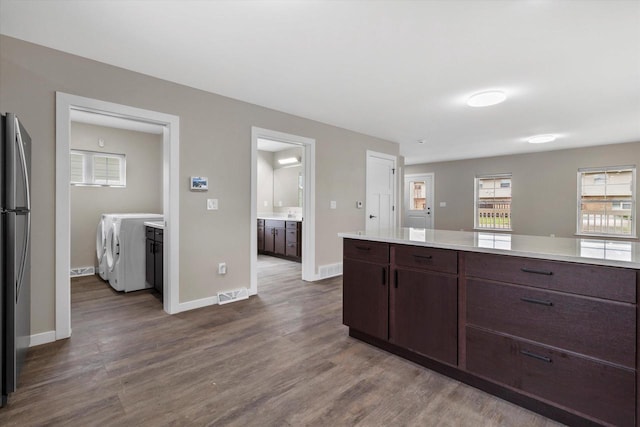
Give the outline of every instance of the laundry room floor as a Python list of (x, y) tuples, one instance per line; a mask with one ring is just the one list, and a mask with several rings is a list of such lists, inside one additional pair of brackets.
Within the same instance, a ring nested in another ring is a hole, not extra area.
[(31, 348), (18, 390), (11, 395), (8, 407), (0, 409), (0, 426), (58, 426), (228, 426), (351, 426), (419, 425), (424, 426), (553, 426), (557, 424), (543, 417), (351, 338), (342, 322), (342, 277), (312, 283), (300, 281), (300, 264), (263, 256), (259, 260), (259, 296), (223, 306), (208, 307), (171, 316), (163, 312), (157, 296), (150, 290), (120, 295), (96, 277), (74, 279), (72, 285), (72, 338)]

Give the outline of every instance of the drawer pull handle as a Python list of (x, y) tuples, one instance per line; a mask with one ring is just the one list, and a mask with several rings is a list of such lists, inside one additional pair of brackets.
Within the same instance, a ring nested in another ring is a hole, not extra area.
[(551, 271), (539, 270), (527, 268), (521, 268), (521, 271), (528, 273), (538, 274), (545, 275), (549, 275), (549, 276), (553, 275), (553, 272)]
[(553, 302), (549, 301), (532, 298), (524, 297), (520, 297), (521, 301), (530, 303), (548, 306), (553, 306)]
[(412, 255), (419, 260), (426, 259), (424, 260), (429, 260), (433, 258), (432, 255), (414, 255), (416, 254)]
[(356, 250), (357, 249), (365, 251), (369, 251), (371, 249), (370, 247), (360, 246), (356, 246)]
[(552, 363), (552, 359), (548, 357), (536, 354), (527, 350), (521, 350), (520, 353), (526, 356), (539, 360), (549, 363)]

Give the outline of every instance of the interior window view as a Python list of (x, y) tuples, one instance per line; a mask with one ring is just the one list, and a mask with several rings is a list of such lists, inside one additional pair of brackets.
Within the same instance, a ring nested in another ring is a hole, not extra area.
[(387, 0), (365, 1), (0, 0), (0, 426), (532, 426), (640, 426), (640, 248), (637, 168), (640, 163), (640, 0), (508, 1), (484, 0)]

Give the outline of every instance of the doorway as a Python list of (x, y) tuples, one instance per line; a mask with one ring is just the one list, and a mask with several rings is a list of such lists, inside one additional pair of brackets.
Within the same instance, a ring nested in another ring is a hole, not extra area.
[[(299, 219), (301, 270), (302, 280), (310, 281), (315, 280), (315, 139), (260, 128), (252, 127), (251, 203), (250, 244), (251, 251), (250, 274), (251, 279), (250, 296), (258, 293), (258, 214), (272, 213), (281, 216), (285, 223), (292, 226)], [(289, 181), (291, 177), (295, 178), (292, 183), (290, 192), (277, 194), (259, 190), (258, 181), (266, 177), (258, 177), (258, 164), (264, 151), (275, 153), (292, 153), (286, 156), (272, 156), (301, 164), (300, 170), (296, 171), (292, 168), (283, 168), (282, 179)], [(300, 153), (299, 157), (295, 154), (296, 150)], [(266, 151), (266, 147), (274, 151)], [(284, 234), (288, 231), (285, 226)]]
[(180, 312), (179, 295), (179, 205), (178, 201), (179, 189), (179, 117), (153, 111), (57, 92), (56, 97), (56, 198), (55, 243), (56, 253), (55, 286), (56, 299), (55, 340), (67, 338), (71, 335), (70, 277), (70, 177), (71, 166), (70, 153), (70, 138), (71, 114), (74, 110), (156, 125), (162, 127), (162, 189), (163, 197), (162, 206), (166, 230), (164, 234), (164, 298), (163, 309), (170, 314)]
[(365, 227), (367, 232), (376, 232), (393, 228), (396, 223), (395, 200), (396, 178), (395, 180), (396, 164), (397, 160), (395, 156), (383, 153), (379, 153), (367, 150), (366, 156), (366, 210)]
[(404, 176), (404, 193), (403, 226), (407, 227), (432, 229), (434, 224), (434, 208), (433, 185), (434, 174), (422, 174), (418, 175), (414, 174)]

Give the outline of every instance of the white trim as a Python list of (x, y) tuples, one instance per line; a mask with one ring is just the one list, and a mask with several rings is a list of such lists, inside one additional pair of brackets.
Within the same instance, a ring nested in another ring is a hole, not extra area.
[(71, 334), (70, 305), (70, 280), (69, 276), (70, 258), (70, 188), (69, 184), (70, 116), (71, 110), (87, 111), (155, 124), (163, 126), (163, 211), (165, 219), (164, 272), (164, 310), (170, 314), (179, 312), (179, 120), (178, 116), (92, 99), (56, 91), (56, 191), (55, 214), (55, 251), (56, 255), (55, 268), (55, 327), (56, 339), (68, 338)]
[(369, 201), (368, 200), (369, 170), (368, 166), (370, 157), (376, 157), (393, 161), (393, 168), (395, 171), (393, 175), (393, 186), (392, 184), (393, 192), (392, 199), (393, 203), (392, 214), (392, 219), (391, 223), (395, 226), (399, 224), (397, 215), (399, 203), (398, 196), (398, 177), (399, 173), (397, 164), (398, 162), (397, 156), (385, 153), (376, 152), (371, 150), (366, 150), (365, 169), (365, 207), (364, 211), (365, 219), (365, 228), (366, 230), (367, 218), (367, 211), (366, 207)]
[(213, 296), (204, 298), (190, 301), (182, 303), (179, 303), (177, 309), (176, 313), (187, 311), (209, 306), (216, 305), (218, 304), (218, 300), (217, 296)]
[(251, 211), (250, 220), (250, 280), (249, 295), (257, 295), (257, 180), (257, 139), (261, 138), (303, 146), (304, 150), (303, 166), (304, 170), (304, 194), (302, 236), (302, 280), (309, 281), (318, 280), (315, 267), (315, 139), (295, 135), (252, 126), (251, 131), (251, 178), (250, 207)]
[[(425, 176), (431, 177), (431, 195), (432, 199), (433, 207), (431, 214), (431, 229), (435, 229), (436, 204), (435, 189), (435, 175), (434, 171), (429, 173), (423, 173), (405, 174), (403, 177), (403, 185), (407, 178), (427, 177)], [(407, 208), (404, 206), (405, 194), (406, 188), (403, 188), (402, 198), (403, 202), (403, 207), (400, 216), (402, 225), (405, 226), (404, 221), (404, 212)]]
[(49, 343), (56, 341), (56, 331), (52, 330), (52, 331), (43, 332), (43, 333), (34, 334), (30, 336), (30, 342), (29, 347), (33, 347)]

